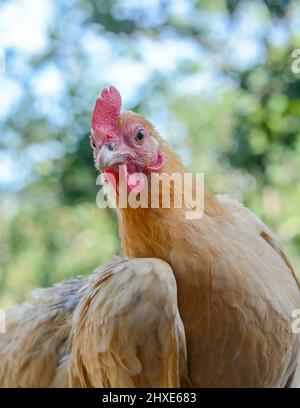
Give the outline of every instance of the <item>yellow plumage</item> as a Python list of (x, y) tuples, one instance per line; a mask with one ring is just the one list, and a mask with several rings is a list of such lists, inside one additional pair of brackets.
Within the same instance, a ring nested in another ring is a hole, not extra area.
[[(224, 196), (215, 197), (204, 189), (204, 214), (199, 220), (189, 220), (184, 217), (188, 208), (176, 209), (172, 208), (144, 209), (120, 208), (118, 212), (121, 239), (124, 254), (136, 257), (157, 257), (169, 263), (172, 268), (177, 283), (178, 293), (178, 304), (186, 334), (188, 370), (191, 385), (197, 387), (283, 387), (292, 380), (299, 357), (299, 335), (292, 332), (292, 311), (300, 308), (300, 298), (299, 285), (294, 272), (276, 236), (249, 210), (236, 201)], [(165, 158), (165, 164), (161, 172), (168, 174), (187, 172), (178, 157), (170, 150), (151, 125), (143, 119), (143, 126), (149, 126), (158, 141)], [(121, 115), (121, 123), (136, 120), (136, 116), (126, 112)], [(171, 194), (177, 194), (176, 190), (172, 190)]]
[[(119, 208), (118, 213), (120, 233), (124, 255), (135, 258), (120, 259), (107, 266), (101, 267), (90, 277), (70, 280), (36, 294), (36, 301), (8, 311), (8, 334), (0, 336), (0, 386), (40, 386), (104, 387), (177, 386), (212, 387), (283, 387), (296, 384), (295, 374), (299, 357), (299, 336), (292, 331), (292, 311), (300, 308), (299, 283), (277, 237), (252, 213), (238, 202), (223, 196), (216, 197), (204, 189), (204, 214), (200, 219), (190, 220), (185, 217), (186, 208)], [(149, 122), (133, 113), (126, 112), (120, 115), (119, 126), (127, 125), (138, 120), (156, 140), (165, 159), (162, 172), (182, 174), (186, 171), (179, 159), (166, 145)], [(173, 197), (180, 192), (173, 188)]]
[(35, 293), (36, 300), (8, 311), (8, 321), (7, 334), (0, 335), (0, 387), (131, 387), (154, 386), (179, 387), (181, 382), (187, 384), (185, 335), (177, 305), (177, 292), (175, 280), (169, 265), (157, 259), (119, 259), (114, 262), (98, 269), (90, 277), (68, 280), (48, 289), (42, 289)]

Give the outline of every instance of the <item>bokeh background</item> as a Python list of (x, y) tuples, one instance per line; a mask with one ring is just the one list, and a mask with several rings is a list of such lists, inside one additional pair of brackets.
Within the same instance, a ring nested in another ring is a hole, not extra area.
[(110, 0), (104, 1), (82, 0), (13, 0), (0, 2), (0, 296), (0, 307), (6, 307), (26, 299), (34, 287), (45, 286), (74, 275), (90, 273), (99, 264), (109, 261), (112, 255), (119, 252), (115, 212), (96, 208), (97, 185), (88, 138), (92, 108), (99, 91), (106, 85), (113, 84), (121, 91), (125, 106), (147, 116), (182, 157), (191, 170), (205, 172), (206, 183), (216, 193), (228, 193), (241, 200), (261, 217), (279, 235), (296, 270), (300, 273), (300, 75), (292, 72), (292, 51), (300, 47), (300, 1), (178, 0)]

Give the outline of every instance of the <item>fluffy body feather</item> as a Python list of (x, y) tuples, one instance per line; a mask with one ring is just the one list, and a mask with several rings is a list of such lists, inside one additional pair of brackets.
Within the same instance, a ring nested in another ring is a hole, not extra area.
[(171, 269), (168, 264), (156, 259), (150, 259), (123, 260), (112, 269), (110, 266), (103, 268), (101, 272), (90, 286), (89, 292), (81, 302), (75, 313), (75, 323), (72, 329), (74, 339), (72, 347), (70, 369), (72, 386), (89, 387), (178, 387), (187, 380), (185, 335), (177, 304), (177, 294), (176, 283)]
[(5, 334), (0, 334), (0, 387), (61, 387), (68, 386), (68, 381), (67, 367), (71, 348), (70, 333), (73, 311), (80, 299), (78, 292), (84, 283), (85, 278), (76, 278), (58, 284), (51, 288), (37, 290), (33, 292), (33, 298), (32, 302), (15, 307), (7, 311), (7, 326)]
[(41, 289), (34, 292), (34, 301), (10, 310), (7, 316), (7, 334), (0, 335), (0, 387), (149, 387), (153, 386), (178, 387), (182, 383), (187, 383), (185, 335), (177, 304), (177, 292), (175, 280), (169, 265), (157, 259), (120, 259), (103, 267), (99, 267), (92, 276), (68, 280), (48, 289)]

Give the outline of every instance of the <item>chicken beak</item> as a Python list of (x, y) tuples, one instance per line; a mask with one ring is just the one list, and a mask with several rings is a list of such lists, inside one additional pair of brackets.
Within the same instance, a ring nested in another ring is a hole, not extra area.
[(97, 164), (99, 168), (99, 170), (104, 171), (114, 165), (119, 164), (124, 164), (126, 154), (119, 152), (115, 150), (117, 144), (113, 143), (109, 143), (102, 146), (98, 154), (97, 159)]

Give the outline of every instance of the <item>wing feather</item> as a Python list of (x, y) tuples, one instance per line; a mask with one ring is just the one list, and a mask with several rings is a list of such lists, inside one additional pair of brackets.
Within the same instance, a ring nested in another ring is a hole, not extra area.
[(177, 291), (175, 279), (169, 265), (162, 261), (155, 259), (122, 259), (101, 269), (92, 277), (80, 303), (75, 312), (73, 322), (73, 340), (70, 366), (71, 386), (92, 387), (179, 387), (181, 383), (187, 376), (185, 335), (177, 305)]

